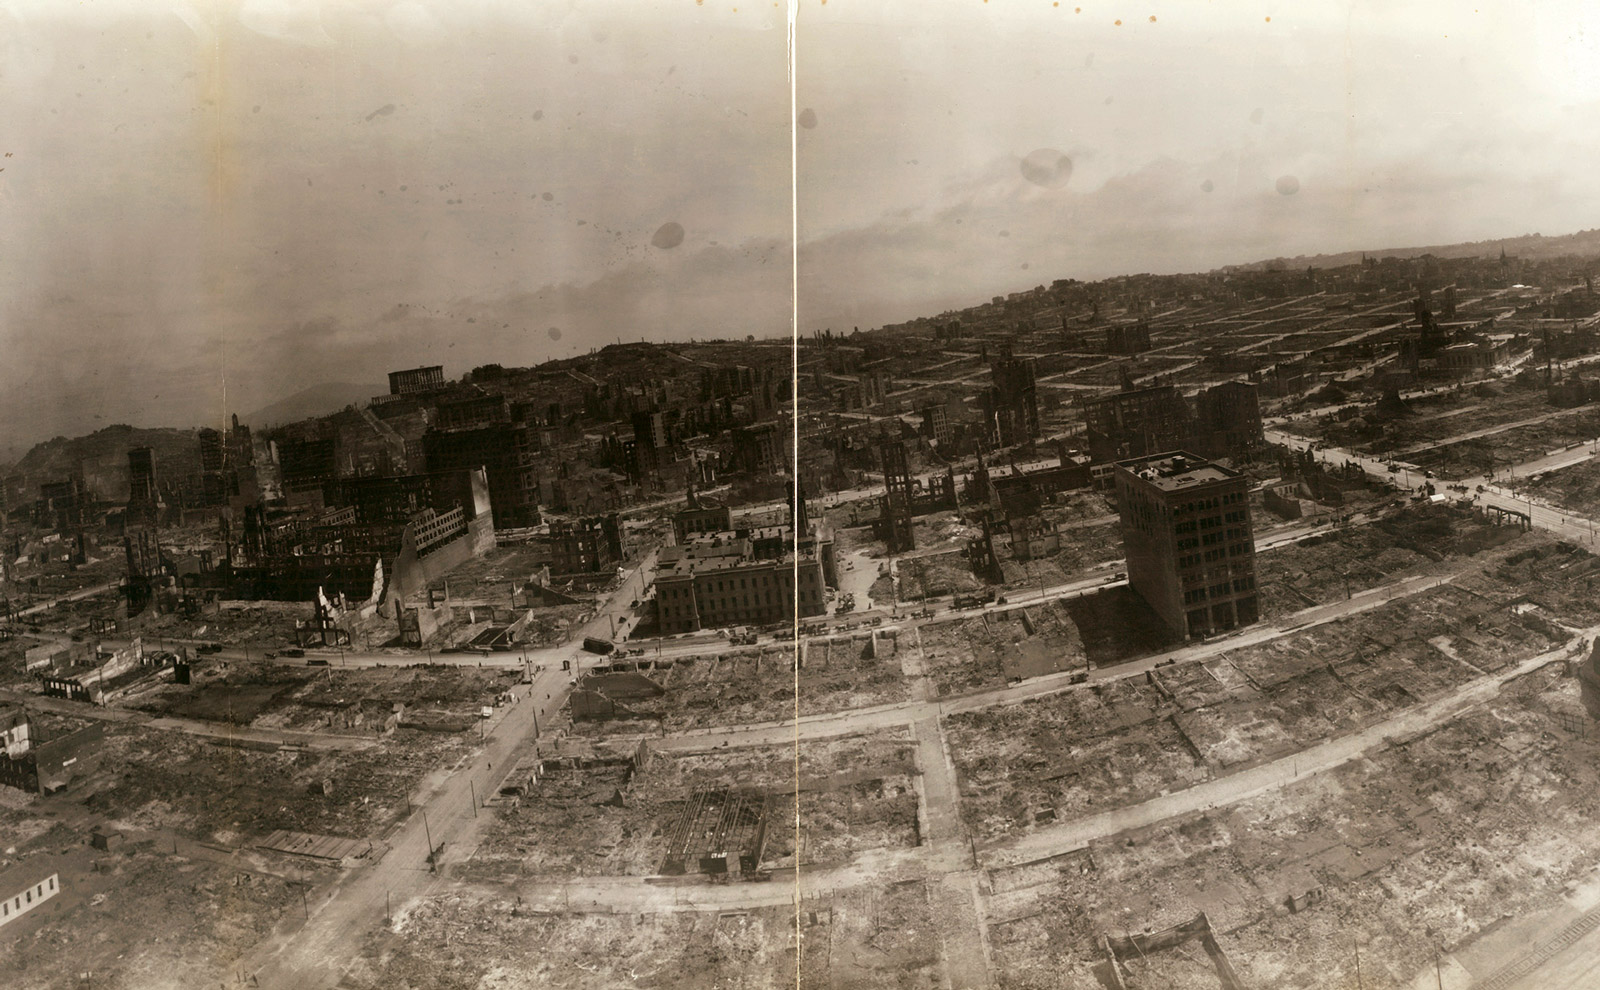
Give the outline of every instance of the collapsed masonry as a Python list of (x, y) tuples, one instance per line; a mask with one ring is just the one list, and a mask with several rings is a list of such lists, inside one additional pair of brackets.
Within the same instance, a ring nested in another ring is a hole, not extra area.
[(315, 614), (297, 633), (301, 645), (348, 645), (350, 623), (380, 615), (395, 622), (405, 641), (421, 645), (433, 625), (415, 615), (407, 602), (460, 564), (495, 547), (495, 526), (484, 469), (474, 469), (399, 477), (349, 478), (325, 487), (333, 507), (275, 517), (263, 506), (246, 509), (235, 541), (231, 526), (223, 529), (227, 547), (222, 564), (181, 578), (185, 589), (210, 589), (234, 599), (315, 602)]
[(49, 794), (60, 790), (98, 765), (105, 729), (102, 723), (94, 723), (72, 731), (48, 735), (33, 721), (25, 710), (14, 706), (0, 707), (0, 787), (8, 787), (36, 794)]
[(716, 788), (694, 791), (684, 805), (669, 834), (668, 848), (661, 870), (662, 875), (682, 875), (691, 871), (714, 875), (757, 873), (767, 842), (767, 824), (773, 809), (773, 794), (750, 788)]
[(1108, 983), (1115, 990), (1129, 990), (1140, 985), (1127, 970), (1126, 965), (1136, 959), (1148, 961), (1150, 953), (1177, 948), (1197, 938), (1215, 967), (1222, 990), (1245, 990), (1243, 985), (1215, 937), (1206, 914), (1202, 911), (1194, 918), (1158, 932), (1121, 936), (1103, 935), (1101, 942), (1107, 957)]
[(618, 671), (606, 673), (589, 673), (573, 691), (570, 702), (573, 721), (580, 721), (618, 718), (661, 717), (635, 711), (631, 703), (662, 697), (666, 693), (661, 684), (641, 672)]

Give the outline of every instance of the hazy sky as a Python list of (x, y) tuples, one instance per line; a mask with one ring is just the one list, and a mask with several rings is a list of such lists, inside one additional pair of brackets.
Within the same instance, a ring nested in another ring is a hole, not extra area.
[[(919, 16), (921, 2), (833, 3), (806, 11), (799, 40), (800, 104), (812, 109), (815, 126), (800, 129), (802, 275), (800, 327), (876, 325), (1067, 277), (1201, 270), (1282, 255), (1441, 243), (1600, 226), (1600, 184), (1593, 179), (1600, 145), (1600, 24), (1584, 3), (1229, 2), (1125, 3), (978, 2), (935, 5), (938, 17)], [(1042, 148), (1067, 156), (1054, 185), (1028, 181), (1019, 165)]]
[[(0, 2), (0, 377), (0, 445), (124, 421), (148, 426), (216, 423), (322, 381), (382, 382), (385, 370), (439, 362), (454, 376), (478, 363), (530, 364), (618, 339), (785, 333), (790, 317), (791, 121), (785, 6), (739, 2), (430, 2)], [(1600, 59), (1583, 2), (1510, 5), (1216, 2), (1056, 5), (1047, 0), (807, 0), (797, 22), (801, 330), (879, 325), (1059, 278), (1207, 268), (1277, 256), (1599, 227)]]
[[(153, 3), (0, 5), (0, 182), (0, 414), (17, 434), (85, 431), (120, 420), (148, 426), (218, 422), (322, 381), (384, 382), (386, 370), (440, 362), (453, 377), (479, 363), (531, 364), (612, 340), (786, 332), (789, 312), (790, 115), (784, 11), (608, 3)], [(682, 227), (682, 243), (658, 248), (651, 241), (665, 224)]]

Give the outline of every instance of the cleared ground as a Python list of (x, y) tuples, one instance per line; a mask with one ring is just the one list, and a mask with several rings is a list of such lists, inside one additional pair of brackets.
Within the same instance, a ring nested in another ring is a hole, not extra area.
[[(344, 985), (360, 990), (397, 987), (598, 990), (635, 986), (674, 990), (780, 990), (797, 986), (796, 915), (793, 906), (685, 914), (543, 914), (519, 907), (512, 893), (488, 888), (437, 897), (407, 908), (392, 928), (369, 938)], [(799, 923), (803, 962), (801, 986), (807, 990), (846, 987), (867, 990), (909, 990), (939, 986), (939, 944), (924, 882), (912, 882), (863, 889), (803, 903)]]
[[(197, 839), (229, 843), (283, 829), (356, 838), (371, 837), (407, 812), (407, 797), (433, 769), (472, 745), (465, 734), (399, 730), (381, 746), (359, 752), (265, 751), (217, 743), (178, 732), (127, 726), (108, 727), (98, 772), (82, 786), (83, 804), (89, 810), (135, 829), (166, 828)], [(323, 793), (323, 781), (329, 782), (331, 793)]]
[(801, 849), (795, 850), (796, 751), (789, 747), (763, 747), (694, 755), (653, 754), (641, 762), (629, 754), (546, 759), (524, 797), (502, 796), (493, 807), (494, 820), (477, 852), (460, 872), (470, 878), (594, 875), (652, 875), (661, 872), (674, 825), (697, 791), (737, 789), (769, 796), (766, 848), (759, 867), (764, 870), (839, 865), (865, 850), (917, 846), (917, 769), (911, 743), (902, 731), (803, 743), (798, 756)]
[(82, 836), (70, 836), (68, 846), (47, 851), (23, 850), (25, 862), (45, 873), (58, 872), (61, 894), (7, 928), (0, 944), (0, 969), (8, 990), (147, 988), (162, 990), (232, 984), (236, 975), (231, 965), (291, 911), (302, 911), (298, 888), (290, 881), (237, 866), (170, 853), (153, 842), (130, 844), (110, 853), (90, 849)]
[(1544, 610), (1519, 610), (1519, 594), (1488, 597), (1464, 588), (1445, 586), (1294, 635), (1230, 652), (1205, 663), (1157, 669), (1144, 676), (1051, 695), (1014, 705), (959, 714), (947, 719), (951, 751), (959, 775), (964, 820), (980, 841), (1138, 801), (1269, 760), (1345, 733), (1436, 697), (1479, 676), (1536, 655), (1569, 638)]
[[(626, 701), (629, 714), (615, 719), (575, 722), (574, 731), (587, 737), (633, 732), (675, 731), (791, 718), (795, 712), (794, 646), (763, 646), (726, 653), (652, 661), (648, 656), (640, 658), (641, 672), (665, 690), (661, 696)], [(805, 662), (799, 672), (801, 714), (849, 709), (904, 700), (910, 693), (896, 654), (894, 633), (880, 633), (878, 648), (871, 647), (872, 635), (864, 631), (847, 636), (819, 637), (805, 641)]]
[(981, 613), (973, 618), (926, 624), (919, 628), (924, 667), (940, 696), (998, 687), (1018, 679), (1085, 667), (1086, 656), (1079, 631), (1062, 602), (1054, 601), (1042, 604)]
[[(1577, 685), (1556, 664), (1515, 683), (1500, 698), (1416, 739), (1403, 740), (1361, 761), (1229, 809), (1179, 820), (1094, 845), (1081, 853), (996, 874), (987, 909), (999, 987), (1097, 989), (1098, 936), (1164, 928), (1205, 910), (1225, 951), (1247, 985), (1295, 988), (1356, 987), (1356, 953), (1365, 987), (1402, 987), (1433, 961), (1435, 951), (1455, 951), (1502, 921), (1553, 905), (1568, 884), (1600, 864), (1600, 833), (1588, 825), (1599, 810), (1596, 731), (1573, 731)], [(1218, 979), (1197, 944), (1124, 962), (1145, 986), (1214, 989)]]
[(406, 667), (297, 667), (265, 662), (214, 661), (201, 663), (189, 686), (164, 681), (128, 699), (123, 705), (156, 714), (205, 719), (255, 727), (375, 734), (392, 714), (423, 720), (475, 717), (482, 706), (494, 704), (498, 695), (516, 686), (522, 673), (514, 669), (419, 664)]

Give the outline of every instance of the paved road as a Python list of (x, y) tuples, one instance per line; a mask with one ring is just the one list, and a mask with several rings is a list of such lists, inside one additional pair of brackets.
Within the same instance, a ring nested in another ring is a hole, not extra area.
[(507, 708), (481, 748), (448, 772), (436, 773), (412, 801), (418, 810), (387, 838), (389, 849), (379, 862), (356, 870), (310, 895), (311, 917), (303, 926), (268, 939), (245, 957), (239, 968), (256, 976), (260, 986), (274, 990), (325, 990), (336, 986), (352, 963), (352, 950), (385, 921), (386, 911), (439, 888), (439, 876), (428, 869), (429, 843), (442, 850), (441, 863), (457, 860), (476, 846), (477, 825), (487, 823), (492, 812), (475, 812), (474, 802), (494, 793), (531, 743), (535, 721), (546, 722), (562, 705), (569, 677), (557, 669), (543, 670), (520, 700)]
[[(1230, 805), (1294, 783), (1307, 776), (1334, 769), (1391, 740), (1413, 736), (1448, 721), (1491, 698), (1508, 681), (1571, 655), (1571, 645), (1580, 645), (1600, 627), (1585, 630), (1570, 644), (1540, 655), (1500, 673), (1481, 677), (1434, 701), (1400, 713), (1368, 727), (1262, 765), (1143, 802), (1037, 830), (976, 849), (980, 868), (1000, 868), (1052, 858), (1120, 833), (1195, 812)], [(514, 889), (531, 907), (544, 910), (691, 911), (792, 904), (794, 886), (784, 883), (716, 885), (693, 882), (667, 882), (641, 877), (593, 877), (521, 882)], [(805, 872), (802, 886), (809, 896), (854, 887), (869, 879), (875, 882), (923, 877), (940, 879), (935, 894), (943, 899), (970, 886), (977, 878), (969, 849), (936, 840), (919, 848), (871, 851), (845, 866)], [(1568, 982), (1547, 984), (1556, 987), (1589, 987), (1581, 981), (1588, 970), (1575, 950), (1569, 955), (1573, 974)], [(929, 821), (936, 837), (943, 828), (961, 829), (958, 821), (939, 826), (930, 810)], [(496, 885), (483, 888), (505, 897), (505, 887)], [(960, 910), (960, 898), (948, 899), (951, 910)], [(941, 785), (924, 783), (931, 795)]]
[(673, 752), (704, 752), (720, 748), (783, 745), (798, 739), (818, 739), (904, 726), (926, 718), (1008, 704), (1142, 674), (1163, 665), (1203, 661), (1228, 651), (1256, 645), (1302, 629), (1331, 622), (1446, 583), (1470, 567), (1469, 561), (1442, 573), (1419, 575), (1358, 593), (1348, 600), (1303, 610), (1274, 623), (1251, 626), (1234, 635), (1182, 647), (1117, 665), (1094, 669), (1084, 681), (1074, 681), (1082, 672), (1063, 672), (1045, 675), (1001, 688), (993, 688), (937, 700), (915, 700), (805, 716), (795, 720), (773, 721), (741, 726), (694, 729), (650, 739), (652, 748)]
[(119, 582), (115, 581), (93, 586), (59, 596), (19, 609), (9, 618), (12, 622), (24, 617), (45, 611), (62, 602), (75, 601), (95, 596), (109, 591), (113, 591), (119, 588)]
[(1434, 701), (1397, 714), (1357, 732), (1338, 737), (1259, 766), (1139, 803), (1058, 825), (1041, 828), (1024, 835), (979, 849), (979, 859), (987, 869), (1038, 861), (1080, 849), (1097, 840), (1182, 815), (1236, 803), (1296, 782), (1300, 777), (1333, 769), (1394, 738), (1412, 735), (1449, 720), (1469, 708), (1495, 696), (1504, 683), (1572, 655), (1574, 643), (1581, 647), (1600, 627), (1594, 627), (1567, 644), (1495, 674), (1481, 677)]
[[(1594, 522), (1569, 510), (1555, 507), (1504, 487), (1503, 483), (1516, 475), (1524, 476), (1578, 464), (1597, 456), (1591, 445), (1584, 444), (1571, 449), (1545, 455), (1516, 466), (1501, 474), (1500, 483), (1483, 476), (1466, 479), (1458, 483), (1469, 489), (1466, 497), (1475, 498), (1477, 504), (1494, 506), (1529, 517), (1531, 525), (1575, 542), (1593, 544), (1597, 543), (1597, 529)], [(1318, 447), (1312, 453), (1318, 460), (1330, 466), (1339, 466), (1347, 462), (1357, 463), (1369, 476), (1396, 483), (1409, 490), (1419, 490), (1427, 481), (1414, 465), (1400, 463), (1402, 470), (1396, 474), (1389, 473), (1387, 461), (1332, 447)], [(1275, 431), (1267, 431), (1268, 442), (1293, 444), (1293, 439)], [(1298, 440), (1298, 446), (1303, 447), (1306, 441)]]
[(261, 987), (289, 990), (329, 990), (339, 984), (352, 963), (351, 949), (384, 922), (388, 911), (442, 889), (444, 875), (430, 871), (430, 851), (442, 867), (465, 858), (476, 848), (479, 829), (494, 813), (479, 810), (478, 803), (497, 792), (506, 777), (537, 745), (538, 726), (548, 723), (565, 703), (575, 672), (562, 670), (563, 659), (575, 669), (582, 664), (581, 638), (609, 629), (608, 610), (627, 607), (616, 603), (631, 601), (634, 581), (642, 581), (640, 566), (567, 646), (538, 652), (543, 662), (521, 699), (501, 711), (482, 745), (455, 767), (434, 773), (410, 802), (417, 810), (387, 837), (388, 850), (377, 863), (357, 869), (313, 894), (311, 918), (302, 926), (277, 933), (256, 947), (240, 965), (242, 971), (254, 975)]
[[(1474, 990), (1593, 990), (1600, 985), (1600, 909), (1592, 909), (1563, 929), (1552, 933), (1549, 939), (1534, 946), (1524, 964), (1527, 968), (1519, 979), (1491, 979), (1472, 985)], [(1507, 976), (1517, 970), (1507, 968)]]

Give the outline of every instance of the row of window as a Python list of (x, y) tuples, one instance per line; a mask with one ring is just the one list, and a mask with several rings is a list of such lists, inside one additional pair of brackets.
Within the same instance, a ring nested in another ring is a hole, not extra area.
[(21, 895), (17, 895), (10, 902), (0, 902), (0, 917), (8, 917), (14, 910), (21, 914), (25, 903), (30, 904), (34, 901), (36, 892), (41, 900), (45, 899), (47, 888), (50, 893), (56, 892), (56, 877), (52, 876)]
[(1233, 594), (1238, 594), (1254, 590), (1255, 581), (1252, 575), (1221, 582), (1207, 587), (1195, 588), (1184, 593), (1184, 605), (1189, 605), (1205, 601), (1226, 598)]
[[(767, 589), (764, 596), (757, 590), (753, 603), (749, 594), (738, 597), (705, 598), (699, 604), (708, 611), (735, 609), (759, 609), (764, 605), (770, 607), (782, 603), (774, 601), (774, 591)], [(662, 618), (686, 617), (693, 615), (699, 610), (692, 605), (660, 604)], [(820, 594), (814, 590), (802, 589), (796, 599), (802, 603), (820, 601)], [(687, 589), (661, 589), (663, 598), (673, 598), (686, 597)]]
[(1174, 511), (1178, 514), (1190, 514), (1229, 505), (1242, 504), (1247, 499), (1247, 492), (1229, 492), (1221, 495), (1200, 499), (1175, 506)]

